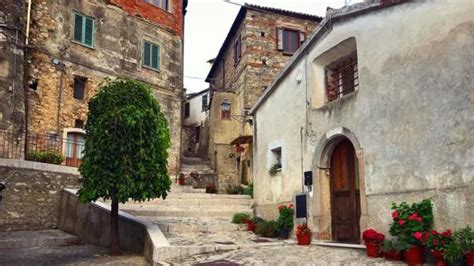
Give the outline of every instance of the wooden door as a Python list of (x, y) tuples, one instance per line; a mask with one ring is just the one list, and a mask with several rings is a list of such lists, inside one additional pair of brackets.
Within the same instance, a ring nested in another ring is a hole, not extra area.
[(82, 157), (82, 154), (84, 150), (85, 140), (84, 135), (79, 133), (68, 133), (67, 136), (65, 155), (66, 159), (66, 164), (67, 166), (78, 167), (80, 166)]
[(355, 151), (352, 144), (348, 139), (343, 139), (335, 148), (331, 157), (331, 168), (330, 172), (331, 188), (331, 202), (332, 224), (333, 239), (339, 242), (350, 243), (360, 243), (360, 229), (359, 225), (360, 215), (360, 196), (358, 180), (356, 170), (356, 166), (357, 160), (355, 156)]

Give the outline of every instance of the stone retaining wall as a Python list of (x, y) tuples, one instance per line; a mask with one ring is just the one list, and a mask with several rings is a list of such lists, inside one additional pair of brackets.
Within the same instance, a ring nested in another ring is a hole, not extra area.
[(0, 182), (5, 183), (6, 188), (2, 193), (2, 200), (0, 204), (0, 231), (33, 230), (58, 228), (59, 207), (61, 192), (63, 188), (78, 188), (80, 175), (76, 168), (67, 167), (27, 161), (6, 159), (0, 159)]

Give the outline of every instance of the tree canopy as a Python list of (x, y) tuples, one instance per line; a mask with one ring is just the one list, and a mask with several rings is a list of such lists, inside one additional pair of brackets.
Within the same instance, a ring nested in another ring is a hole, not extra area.
[(169, 132), (166, 119), (161, 111), (158, 103), (147, 86), (135, 81), (124, 79), (105, 82), (97, 94), (90, 100), (88, 118), (85, 126), (86, 134), (85, 150), (79, 170), (83, 177), (82, 187), (79, 191), (79, 197), (82, 202), (89, 202), (102, 198), (123, 203), (131, 199), (141, 201), (152, 198), (166, 197), (170, 189), (171, 181), (167, 171), (167, 150), (170, 144)]

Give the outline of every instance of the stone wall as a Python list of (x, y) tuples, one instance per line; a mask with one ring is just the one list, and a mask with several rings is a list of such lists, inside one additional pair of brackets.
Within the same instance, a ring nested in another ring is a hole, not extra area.
[[(35, 133), (63, 135), (63, 128), (74, 128), (76, 120), (87, 120), (87, 101), (96, 94), (100, 85), (106, 78), (125, 77), (141, 81), (150, 86), (167, 119), (170, 132), (171, 144), (169, 151), (169, 172), (175, 174), (180, 155), (182, 80), (182, 36), (180, 30), (167, 28), (168, 20), (160, 19), (145, 20), (147, 15), (137, 16), (142, 10), (137, 6), (135, 12), (131, 8), (130, 2), (127, 6), (120, 6), (121, 1), (113, 1), (113, 6), (103, 1), (77, 1), (55, 0), (53, 1), (33, 1), (31, 38), (32, 50), (28, 72), (30, 79), (39, 81), (37, 90), (29, 92), (28, 131)], [(94, 47), (86, 47), (72, 40), (73, 12), (80, 12), (95, 19)], [(153, 70), (142, 66), (142, 48), (144, 39), (160, 45), (160, 70)], [(73, 98), (74, 76), (86, 77), (85, 99), (81, 100)], [(170, 20), (180, 22), (175, 25), (182, 25), (182, 15), (177, 15), (174, 9), (182, 5), (172, 5), (174, 15), (168, 14)], [(53, 59), (60, 59), (60, 64), (55, 66), (52, 62)], [(145, 3), (152, 10), (159, 9)]]
[(20, 134), (24, 129), (25, 118), (24, 95), (24, 77), (23, 79), (24, 50), (23, 46), (24, 42), (24, 19), (23, 17), (25, 9), (21, 1), (11, 0), (3, 0), (0, 9), (0, 103), (0, 130), (14, 130), (16, 134)]
[(63, 188), (77, 188), (79, 184), (79, 174), (77, 169), (68, 167), (25, 161), (4, 159), (0, 159), (0, 182), (5, 182), (6, 188), (2, 193), (3, 198), (0, 208), (0, 231), (33, 230), (50, 229), (58, 227), (58, 221), (61, 192)]

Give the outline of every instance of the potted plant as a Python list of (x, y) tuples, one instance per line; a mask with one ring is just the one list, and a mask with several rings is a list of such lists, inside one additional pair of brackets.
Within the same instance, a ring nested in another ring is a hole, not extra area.
[(281, 171), (282, 166), (280, 161), (273, 163), (269, 170), (269, 174), (272, 176), (274, 176), (280, 171)]
[(470, 226), (465, 226), (467, 227), (456, 230), (453, 234), (452, 240), (443, 250), (443, 255), (444, 259), (452, 265), (464, 265), (464, 258), (468, 266), (474, 265), (474, 259), (473, 255), (474, 247), (474, 232)]
[(178, 183), (180, 186), (184, 186), (185, 184), (185, 178), (184, 174), (180, 174), (179, 178), (178, 179)]
[(312, 232), (305, 222), (304, 224), (302, 224), (298, 225), (295, 233), (297, 238), (298, 244), (299, 245), (308, 245), (311, 243), (312, 233)]
[(431, 230), (429, 233), (425, 232), (423, 236), (423, 240), (425, 244), (431, 251), (431, 253), (436, 260), (436, 266), (445, 266), (447, 265), (443, 257), (444, 250), (448, 244), (452, 241), (452, 237), (451, 230), (447, 230), (440, 233), (435, 230)]
[(293, 219), (294, 213), (293, 204), (288, 204), (290, 205), (279, 205), (278, 207), (279, 213), (279, 217), (277, 221), (278, 225), (279, 234), (279, 238), (283, 239), (287, 239), (289, 238), (290, 230), (292, 230), (294, 226), (294, 222)]
[(239, 212), (234, 214), (232, 219), (232, 223), (237, 224), (242, 224), (247, 223), (248, 220), (250, 220), (250, 214), (241, 212)]
[(404, 245), (403, 242), (402, 242), (397, 239), (392, 239), (394, 240), (384, 240), (381, 247), (383, 255), (386, 260), (399, 261), (403, 261), (403, 250), (407, 249), (409, 246)]
[(362, 236), (364, 241), (366, 245), (366, 252), (368, 257), (379, 257), (381, 253), (381, 249), (380, 248), (382, 243), (385, 238), (386, 237), (382, 234), (378, 232), (373, 229), (368, 229), (363, 232)]
[(399, 204), (393, 203), (392, 206), (392, 215), (393, 221), (390, 227), (390, 234), (396, 237), (406, 245), (410, 247), (403, 252), (406, 260), (409, 265), (419, 265), (424, 263), (424, 253), (423, 238), (424, 232), (430, 231), (433, 223), (432, 201), (426, 198), (419, 203), (414, 203), (410, 205), (405, 202)]
[(215, 184), (213, 183), (209, 183), (206, 187), (206, 193), (212, 194), (216, 194), (217, 193), (217, 189)]
[(257, 219), (255, 216), (254, 218), (248, 219), (247, 222), (247, 231), (251, 232), (255, 232), (256, 228)]

